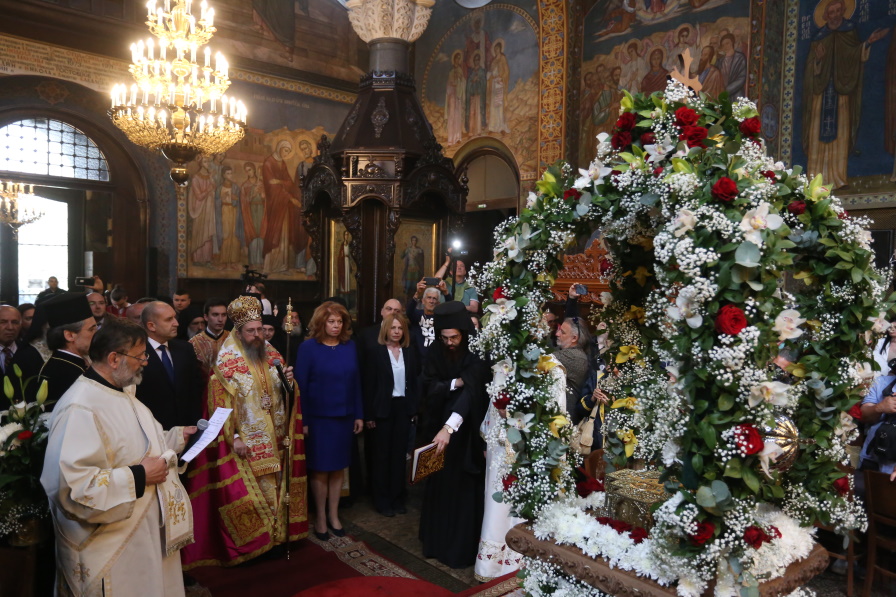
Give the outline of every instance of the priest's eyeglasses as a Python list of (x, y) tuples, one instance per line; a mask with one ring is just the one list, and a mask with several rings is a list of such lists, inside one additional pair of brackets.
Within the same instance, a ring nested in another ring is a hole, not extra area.
[(141, 355), (135, 356), (130, 355), (124, 352), (117, 352), (117, 354), (128, 357), (136, 360), (139, 362), (144, 363), (148, 362), (148, 353), (144, 351)]

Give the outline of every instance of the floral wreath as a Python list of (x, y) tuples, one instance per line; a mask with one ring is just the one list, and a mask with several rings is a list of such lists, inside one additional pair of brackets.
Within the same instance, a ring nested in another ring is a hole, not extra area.
[[(607, 555), (588, 538), (569, 538), (569, 507), (591, 521), (584, 509), (602, 504), (604, 494), (575, 498), (577, 456), (567, 451), (575, 429), (550, 397), (550, 377), (544, 375), (549, 333), (540, 312), (562, 263), (559, 255), (578, 235), (600, 227), (610, 252), (600, 269), (611, 287), (597, 316), (607, 324), (612, 346), (605, 355), (613, 371), (598, 384), (613, 397), (602, 432), (608, 470), (641, 461), (662, 471), (670, 497), (655, 512), (650, 538), (623, 536), (637, 572), (677, 587), (680, 595), (698, 595), (715, 579), (717, 590), (758, 596), (758, 578), (779, 576), (788, 563), (812, 549), (811, 528), (816, 521), (845, 533), (867, 524), (843, 465), (848, 462), (845, 446), (857, 436), (851, 411), (859, 404), (873, 374), (869, 342), (884, 331), (894, 297), (887, 297), (888, 277), (874, 269), (867, 219), (850, 217), (818, 176), (810, 180), (799, 167), (789, 168), (766, 157), (756, 106), (748, 100), (709, 99), (672, 80), (663, 94), (624, 94), (613, 135), (600, 134), (596, 159), (577, 175), (568, 163), (548, 168), (519, 216), (509, 219), (495, 231), (494, 260), (473, 275), (477, 288), (490, 294), (475, 348), (497, 361), (488, 391), (492, 401), (508, 410), (507, 437), (518, 457), (503, 473), (503, 489), (494, 498), (509, 503), (513, 512), (534, 522), (537, 534), (578, 545), (589, 555)], [(526, 588), (532, 595), (576, 583), (552, 566), (529, 559)]]

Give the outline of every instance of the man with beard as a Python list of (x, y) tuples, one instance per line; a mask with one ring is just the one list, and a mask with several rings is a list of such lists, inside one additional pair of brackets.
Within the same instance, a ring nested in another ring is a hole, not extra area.
[(184, 569), (210, 565), (232, 566), (256, 557), (286, 542), (307, 536), (307, 483), (301, 413), (293, 390), (285, 386), (292, 383), (292, 367), (283, 367), (283, 357), (263, 339), (261, 305), (256, 297), (240, 296), (228, 305), (227, 314), (234, 324), (233, 332), (222, 345), (213, 368), (207, 395), (207, 410), (210, 415), (218, 408), (233, 409), (218, 440), (196, 458), (188, 484), (193, 500), (197, 532), (196, 542), (184, 550)]
[(147, 408), (135, 398), (135, 385), (140, 383), (147, 359), (145, 331), (127, 319), (112, 317), (94, 337), (90, 347), (91, 368), (75, 381), (56, 406), (50, 424), (48, 444), (41, 482), (48, 496), (56, 534), (57, 594), (93, 597), (115, 594), (154, 597), (184, 596), (179, 550), (193, 539), (191, 504), (177, 474), (170, 474), (189, 435), (195, 432), (197, 427), (175, 427), (165, 433)]
[(476, 355), (469, 350), (468, 339), (472, 326), (469, 313), (461, 302), (451, 301), (434, 308), (434, 324), (438, 338), (426, 355), (423, 374), (423, 434), (437, 445), (437, 450), (445, 452), (444, 468), (429, 477), (425, 488), (419, 533), (425, 557), (432, 557), (453, 568), (461, 568), (473, 565), (476, 557), (483, 514), (484, 471), (485, 467), (484, 455), (485, 445), (477, 432), (489, 405), (485, 389), (489, 374), (488, 366)]
[(46, 411), (52, 411), (55, 404), (69, 388), (88, 368), (87, 358), (92, 339), (98, 328), (85, 294), (67, 293), (55, 297), (45, 302), (42, 306), (45, 311), (49, 326), (46, 336), (48, 347), (53, 351), (52, 355), (40, 371), (39, 381), (47, 381), (47, 393)]

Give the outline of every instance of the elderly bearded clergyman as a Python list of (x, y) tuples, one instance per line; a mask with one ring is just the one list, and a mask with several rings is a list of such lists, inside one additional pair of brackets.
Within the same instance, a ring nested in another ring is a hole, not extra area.
[(57, 575), (56, 594), (65, 596), (136, 595), (143, 597), (184, 596), (179, 550), (193, 539), (191, 502), (176, 473), (177, 453), (183, 449), (187, 437), (196, 431), (195, 427), (176, 427), (166, 432), (135, 395), (135, 385), (141, 381), (142, 370), (147, 361), (145, 332), (141, 327), (125, 319), (111, 318), (93, 338), (89, 353), (93, 366), (77, 379), (56, 405), (50, 424), (49, 438), (41, 482), (48, 496), (56, 534)]

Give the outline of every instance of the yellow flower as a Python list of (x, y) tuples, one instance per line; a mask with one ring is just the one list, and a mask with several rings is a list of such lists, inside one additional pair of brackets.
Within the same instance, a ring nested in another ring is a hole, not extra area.
[(48, 380), (44, 379), (41, 383), (37, 392), (36, 396), (36, 400), (38, 404), (42, 404), (46, 401), (48, 394)]
[(821, 330), (823, 323), (819, 320), (807, 320), (806, 324), (813, 332), (817, 332)]
[(623, 314), (623, 320), (625, 321), (635, 319), (638, 323), (643, 324), (646, 322), (646, 313), (644, 309), (640, 307), (635, 306), (631, 306), (629, 310)]
[(558, 361), (550, 355), (540, 355), (536, 368), (541, 373), (546, 373), (558, 365)]
[(786, 370), (792, 375), (798, 378), (802, 378), (806, 376), (808, 372), (806, 366), (800, 363), (793, 363), (795, 364), (787, 365)]
[(805, 271), (801, 271), (794, 274), (794, 279), (802, 279), (805, 285), (810, 285), (814, 284), (817, 280), (811, 273), (810, 271), (806, 270)]
[(629, 458), (633, 455), (635, 447), (638, 442), (633, 431), (629, 429), (617, 431), (617, 436), (625, 445), (625, 453), (627, 458)]
[(620, 347), (620, 352), (616, 356), (615, 361), (617, 364), (621, 364), (633, 359), (635, 359), (641, 354), (639, 348), (634, 345)]
[(551, 470), (551, 478), (554, 483), (559, 483), (562, 472), (561, 468), (557, 467)]
[(636, 410), (635, 406), (637, 401), (635, 397), (626, 397), (628, 398), (618, 399), (611, 405), (611, 409), (624, 408), (632, 410)]
[(645, 266), (639, 266), (636, 270), (634, 276), (636, 280), (640, 286), (645, 286), (648, 277), (652, 277), (652, 274), (650, 274)]
[(563, 415), (555, 415), (549, 424), (549, 428), (551, 432), (555, 437), (559, 438), (559, 429), (564, 426), (569, 425), (568, 419)]

